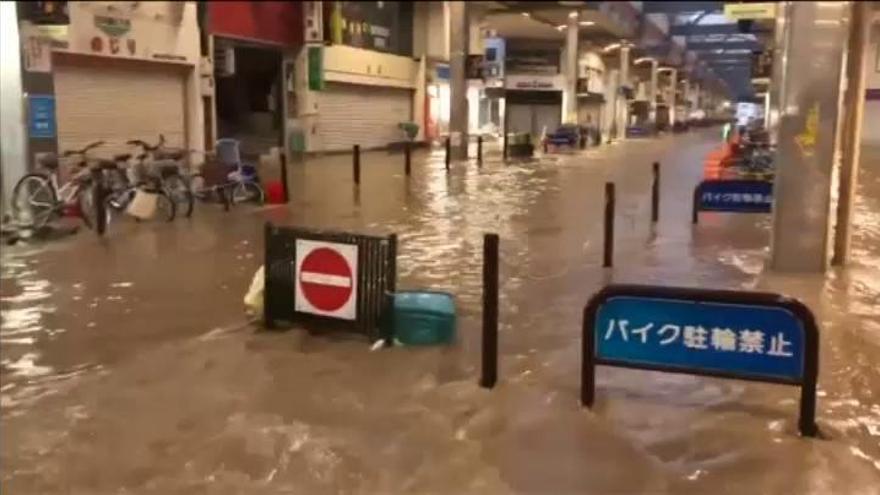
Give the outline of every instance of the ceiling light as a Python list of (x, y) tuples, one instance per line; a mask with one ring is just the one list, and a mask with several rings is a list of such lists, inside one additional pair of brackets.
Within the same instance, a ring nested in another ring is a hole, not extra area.
[(576, 11), (571, 11), (568, 16), (569, 18), (573, 19), (578, 17), (578, 12)]
[(556, 29), (560, 31), (564, 30), (568, 26), (564, 25), (559, 25), (555, 27), (557, 28)]
[(526, 12), (522, 12), (521, 15), (525, 17), (530, 17), (530, 13)]
[(581, 26), (591, 26), (595, 25), (595, 22), (593, 21), (580, 21), (579, 24)]

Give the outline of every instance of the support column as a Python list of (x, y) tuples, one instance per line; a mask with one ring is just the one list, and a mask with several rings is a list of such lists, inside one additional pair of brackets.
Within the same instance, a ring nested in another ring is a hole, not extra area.
[(844, 56), (850, 4), (846, 2), (786, 2), (781, 4), (788, 26), (783, 52), (787, 59), (783, 84), (781, 106), (783, 110), (779, 125), (779, 143), (774, 161), (776, 165), (770, 267), (783, 272), (824, 272), (829, 257), (831, 190), (840, 102), (841, 70)]
[(469, 45), (469, 25), (466, 1), (452, 1), (448, 3), (450, 15), (450, 120), (449, 127), (453, 145), (451, 154), (458, 159), (466, 159), (468, 150), (468, 113), (466, 63)]
[(689, 120), (691, 111), (690, 106), (690, 79), (684, 79), (683, 90), (684, 110), (684, 114), (682, 117), (686, 122)]
[(650, 62), (651, 66), (649, 92), (649, 122), (656, 126), (657, 108), (658, 73), (658, 61), (655, 59), (651, 59)]
[(847, 83), (844, 104), (841, 152), (842, 159), (840, 171), (837, 216), (832, 263), (836, 265), (843, 265), (848, 263), (850, 259), (852, 224), (852, 217), (858, 174), (866, 86), (865, 82), (871, 18), (870, 2), (851, 2), (852, 13), (847, 55), (846, 78)]
[(777, 9), (775, 23), (773, 49), (773, 61), (771, 82), (768, 90), (769, 106), (769, 114), (766, 119), (769, 139), (772, 145), (778, 144), (778, 128), (779, 120), (782, 110), (780, 103), (782, 100), (782, 90), (784, 86), (785, 72), (785, 61), (783, 49), (787, 33), (788, 24), (785, 18), (785, 10), (780, 3)]
[(565, 105), (563, 119), (563, 123), (577, 123), (577, 90), (578, 68), (578, 43), (579, 17), (576, 12), (572, 12), (568, 17), (566, 36), (565, 63), (565, 70), (567, 77), (564, 96), (565, 96)]
[(668, 98), (669, 118), (670, 131), (676, 122), (676, 101), (678, 85), (677, 84), (677, 69), (671, 69), (669, 73), (669, 94)]
[[(3, 186), (0, 190), (0, 211), (5, 212), (11, 198), (14, 185), (27, 171), (27, 144), (24, 109), (19, 27), (17, 13), (17, 5), (25, 5), (14, 2), (0, 2), (0, 30), (3, 34), (3, 41), (0, 45), (0, 57), (2, 61), (0, 68), (0, 134), (3, 140), (0, 149), (0, 182)], [(49, 49), (47, 44), (44, 49)]]
[(616, 100), (616, 109), (615, 113), (617, 125), (617, 138), (622, 139), (626, 137), (626, 128), (628, 124), (628, 101), (623, 93), (622, 88), (629, 86), (630, 58), (630, 54), (631, 46), (625, 45), (620, 48), (620, 66), (618, 92)]

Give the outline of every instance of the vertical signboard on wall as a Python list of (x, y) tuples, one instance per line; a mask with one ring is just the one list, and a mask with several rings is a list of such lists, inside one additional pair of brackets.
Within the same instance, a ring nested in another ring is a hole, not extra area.
[(54, 96), (50, 95), (29, 95), (28, 100), (28, 111), (29, 133), (32, 138), (54, 138), (56, 135), (55, 100)]
[(323, 46), (308, 46), (308, 81), (309, 89), (313, 91), (319, 91), (324, 89), (323, 53)]

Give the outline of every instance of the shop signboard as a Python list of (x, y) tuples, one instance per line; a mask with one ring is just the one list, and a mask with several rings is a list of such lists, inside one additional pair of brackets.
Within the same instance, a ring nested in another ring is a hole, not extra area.
[(584, 309), (583, 333), (582, 403), (592, 406), (595, 389), (595, 365), (604, 365), (794, 385), (801, 387), (800, 431), (805, 436), (815, 436), (815, 393), (818, 370), (818, 332), (813, 314), (802, 303), (776, 294), (635, 285), (609, 285), (592, 298)]
[(562, 91), (563, 87), (562, 75), (537, 75), (515, 74), (508, 74), (505, 80), (505, 88), (514, 90), (533, 91)]

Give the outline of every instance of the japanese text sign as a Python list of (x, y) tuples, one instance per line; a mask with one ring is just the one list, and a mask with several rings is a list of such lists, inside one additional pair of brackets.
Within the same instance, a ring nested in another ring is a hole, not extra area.
[(773, 186), (771, 182), (755, 180), (705, 180), (698, 184), (694, 193), (694, 223), (696, 223), (696, 216), (698, 211), (709, 211), (755, 213), (770, 213), (772, 204), (772, 190)]
[(775, 294), (629, 285), (610, 285), (592, 298), (584, 313), (582, 400), (588, 406), (592, 404), (594, 393), (594, 366), (598, 364), (797, 385), (802, 387), (801, 408), (801, 430), (804, 435), (814, 435), (815, 384), (817, 375), (818, 333), (813, 316), (802, 303)]

